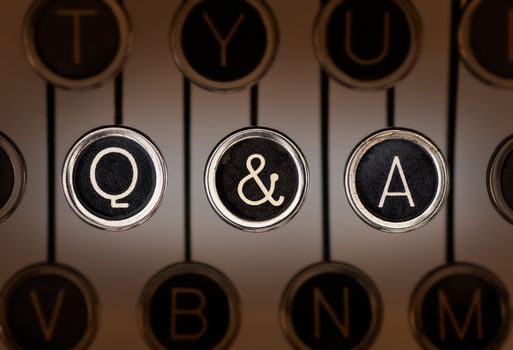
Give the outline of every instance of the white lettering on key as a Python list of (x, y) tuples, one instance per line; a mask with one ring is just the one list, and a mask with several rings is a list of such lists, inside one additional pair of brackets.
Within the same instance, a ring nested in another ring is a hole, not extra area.
[[(138, 177), (138, 169), (136, 161), (132, 154), (125, 150), (120, 148), (114, 147), (110, 147), (103, 150), (97, 154), (93, 161), (91, 165), (90, 173), (90, 177), (91, 183), (95, 191), (102, 197), (111, 201), (111, 208), (128, 208), (130, 204), (126, 203), (118, 203), (117, 201), (127, 197), (133, 192), (137, 183)], [(129, 161), (131, 165), (133, 171), (131, 184), (126, 191), (122, 193), (117, 195), (109, 194), (103, 191), (99, 186), (96, 179), (96, 169), (99, 162), (106, 154), (117, 153), (122, 155), (126, 157)]]
[[(257, 206), (269, 202), (274, 206), (281, 206), (285, 199), (282, 195), (277, 201), (272, 196), (275, 190), (276, 183), (279, 179), (279, 175), (275, 173), (271, 174), (270, 178), (271, 184), (268, 190), (258, 175), (264, 168), (266, 163), (265, 159), (262, 155), (258, 154), (254, 154), (247, 158), (246, 164), (249, 174), (241, 180), (238, 186), (238, 193), (241, 199), (247, 204), (253, 206)], [(244, 185), (249, 180), (253, 178), (264, 195), (262, 199), (255, 201), (248, 199), (245, 195), (243, 191)], [(252, 162), (254, 159), (257, 159), (261, 162), (256, 170), (253, 167)]]
[[(385, 187), (382, 194), (378, 207), (383, 208), (386, 198), (390, 196), (400, 196), (407, 197), (410, 207), (416, 207), (414, 202), (407, 182), (405, 176), (399, 157), (395, 156), (393, 160), (392, 165), (389, 172)], [(399, 174), (404, 188), (404, 192), (389, 192), (390, 185), (395, 169), (398, 169)]]

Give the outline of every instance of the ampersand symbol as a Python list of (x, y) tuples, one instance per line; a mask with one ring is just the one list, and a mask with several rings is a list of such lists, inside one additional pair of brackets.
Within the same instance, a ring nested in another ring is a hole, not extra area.
[[(241, 180), (238, 186), (238, 193), (241, 199), (247, 204), (253, 206), (257, 206), (269, 202), (274, 206), (278, 206), (282, 205), (284, 201), (284, 197), (280, 196), (278, 200), (275, 200), (272, 196), (274, 192), (276, 183), (279, 179), (279, 175), (275, 173), (271, 174), (270, 178), (271, 184), (268, 190), (258, 175), (264, 168), (266, 163), (265, 159), (262, 155), (258, 154), (254, 154), (247, 158), (246, 164), (249, 174)], [(248, 199), (245, 195), (243, 191), (244, 186), (251, 178), (255, 181), (264, 195), (262, 199), (255, 201)], [(257, 159), (261, 162), (256, 170), (253, 168), (252, 161), (255, 159)]]

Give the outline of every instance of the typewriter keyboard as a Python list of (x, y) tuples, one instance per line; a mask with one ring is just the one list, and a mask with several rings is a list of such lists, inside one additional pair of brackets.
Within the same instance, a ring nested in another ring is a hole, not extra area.
[(15, 0), (0, 2), (0, 349), (255, 349), (443, 349), (458, 350), (513, 349), (510, 333), (513, 250), (513, 0), (171, 0)]

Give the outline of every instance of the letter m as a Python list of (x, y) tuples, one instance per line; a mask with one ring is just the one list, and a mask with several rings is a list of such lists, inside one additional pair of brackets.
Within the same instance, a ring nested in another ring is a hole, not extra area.
[(467, 336), (472, 320), (475, 317), (476, 333), (478, 339), (483, 339), (483, 328), (482, 305), (482, 293), (481, 289), (477, 289), (474, 294), (470, 307), (467, 312), (466, 316), (463, 323), (459, 322), (447, 297), (443, 290), (438, 290), (439, 321), (439, 334), (442, 341), (447, 341), (447, 320), (448, 320), (460, 341), (464, 340)]

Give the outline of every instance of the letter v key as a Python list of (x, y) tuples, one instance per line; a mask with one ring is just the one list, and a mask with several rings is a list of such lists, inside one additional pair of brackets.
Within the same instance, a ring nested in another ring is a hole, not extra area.
[(48, 342), (52, 339), (54, 334), (55, 328), (65, 295), (65, 291), (61, 289), (58, 293), (57, 300), (53, 308), (52, 314), (50, 318), (50, 322), (48, 323), (44, 315), (36, 292), (32, 289), (30, 292), (31, 301), (36, 313), (37, 319), (43, 333), (44, 339)]

